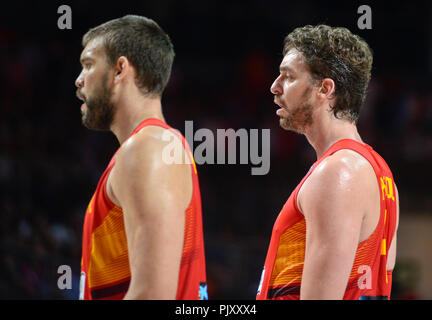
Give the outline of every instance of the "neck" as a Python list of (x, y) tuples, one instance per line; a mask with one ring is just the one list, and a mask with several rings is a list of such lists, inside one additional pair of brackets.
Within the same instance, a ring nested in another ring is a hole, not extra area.
[(335, 118), (332, 113), (325, 117), (318, 117), (314, 119), (314, 123), (306, 129), (304, 134), (309, 142), (315, 150), (318, 159), (336, 142), (343, 139), (351, 139), (359, 142), (363, 142), (357, 130), (356, 124), (342, 119)]
[(162, 111), (161, 101), (159, 97), (142, 97), (137, 101), (125, 101), (116, 105), (116, 112), (114, 121), (110, 128), (117, 138), (121, 145), (129, 136), (136, 127), (143, 121), (150, 118), (156, 118), (165, 121)]

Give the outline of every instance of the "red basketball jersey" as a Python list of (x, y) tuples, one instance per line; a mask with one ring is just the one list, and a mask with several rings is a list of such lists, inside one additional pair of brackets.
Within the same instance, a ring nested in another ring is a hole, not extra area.
[(389, 299), (392, 281), (391, 272), (386, 270), (388, 250), (395, 233), (396, 224), (397, 206), (395, 196), (395, 187), (392, 174), (385, 161), (368, 145), (347, 139), (343, 139), (333, 144), (316, 162), (292, 193), (283, 207), (274, 225), (270, 243), (256, 298), (260, 300), (269, 299), (279, 300), (286, 299), (300, 299), (301, 281), (305, 254), (306, 236), (306, 222), (304, 217), (297, 207), (297, 198), (300, 188), (313, 171), (325, 158), (342, 149), (350, 149), (362, 155), (372, 166), (377, 178), (377, 182), (381, 191), (380, 216), (379, 221), (373, 233), (365, 240), (358, 244), (353, 265), (343, 299), (375, 299), (380, 298)]
[[(85, 217), (83, 232), (80, 290), (80, 299), (122, 299), (128, 290), (130, 279), (130, 271), (128, 257), (128, 251), (122, 209), (111, 202), (107, 195), (106, 190), (107, 179), (116, 161), (117, 150), (99, 181), (95, 192), (88, 206)], [(201, 198), (197, 171), (189, 145), (183, 136), (164, 122), (157, 119), (146, 119), (135, 128), (128, 139), (147, 126), (159, 126), (169, 130), (180, 138), (191, 162), (193, 186), (193, 193), (191, 201), (185, 212), (184, 242), (179, 275), (176, 299), (186, 299), (190, 300), (207, 299), (206, 272), (202, 220)]]

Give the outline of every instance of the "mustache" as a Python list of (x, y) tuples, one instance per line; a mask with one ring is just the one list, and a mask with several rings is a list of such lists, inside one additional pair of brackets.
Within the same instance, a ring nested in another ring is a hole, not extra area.
[(278, 97), (279, 96), (274, 96), (274, 103), (280, 106), (284, 106), (284, 105), (280, 100)]
[(76, 97), (81, 100), (84, 101), (86, 100), (85, 96), (83, 95), (79, 89), (77, 89), (76, 92)]

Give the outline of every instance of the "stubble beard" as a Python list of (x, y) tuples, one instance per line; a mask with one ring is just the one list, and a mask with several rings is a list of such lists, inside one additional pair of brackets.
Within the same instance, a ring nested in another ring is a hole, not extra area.
[(283, 129), (295, 132), (300, 134), (304, 133), (305, 129), (310, 126), (313, 122), (313, 109), (310, 103), (304, 103), (293, 111), (288, 117), (284, 118), (280, 118), (280, 125)]
[(284, 118), (282, 116), (280, 119), (280, 125), (283, 129), (294, 132), (300, 134), (304, 134), (306, 128), (312, 125), (313, 121), (313, 107), (309, 101), (310, 96), (311, 88), (308, 88), (304, 94), (300, 105), (290, 112), (288, 116)]

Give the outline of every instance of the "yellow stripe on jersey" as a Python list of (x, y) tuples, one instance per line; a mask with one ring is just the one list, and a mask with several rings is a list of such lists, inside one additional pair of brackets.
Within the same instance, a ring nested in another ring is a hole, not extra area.
[(304, 218), (289, 228), (281, 235), (277, 253), (269, 284), (270, 286), (287, 285), (293, 283), (300, 283), (301, 281), (305, 252), (305, 242), (306, 226), (305, 219)]
[(88, 273), (89, 284), (90, 288), (101, 286), (125, 279), (130, 276), (126, 236), (124, 226), (122, 210), (116, 206), (109, 211), (102, 224), (96, 228), (92, 235), (92, 246), (91, 255)]
[(384, 239), (386, 238), (382, 239), (381, 251), (381, 255), (386, 255), (386, 239)]

